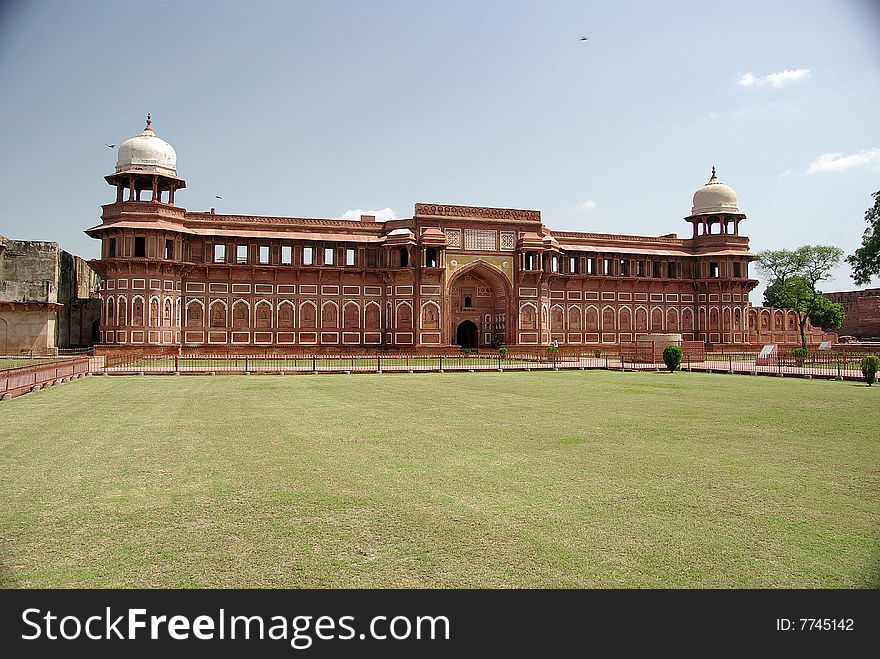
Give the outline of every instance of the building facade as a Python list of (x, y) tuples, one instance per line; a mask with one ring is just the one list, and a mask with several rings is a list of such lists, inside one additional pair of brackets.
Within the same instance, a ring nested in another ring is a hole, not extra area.
[(15, 355), (23, 352), (43, 354), (53, 353), (59, 348), (78, 348), (91, 346), (98, 340), (101, 312), (98, 277), (85, 260), (60, 249), (57, 243), (51, 242), (13, 240), (0, 236), (0, 355)]
[(880, 340), (880, 288), (828, 293), (824, 294), (827, 298), (843, 306), (845, 317), (842, 325), (838, 333), (862, 339), (869, 339)]
[(364, 214), (359, 221), (189, 212), (175, 203), (176, 193), (187, 186), (177, 173), (175, 149), (154, 134), (149, 117), (145, 131), (121, 144), (115, 171), (104, 178), (116, 189), (115, 201), (103, 206), (102, 222), (85, 233), (102, 241), (101, 257), (91, 263), (103, 278), (102, 344), (171, 350), (225, 347), (308, 349), (427, 349), (500, 346), (607, 346), (638, 340), (640, 335), (661, 332), (718, 345), (754, 344), (760, 340), (761, 312), (749, 306), (748, 294), (759, 283), (750, 277), (751, 250), (739, 227), (746, 216), (738, 209), (735, 192), (713, 176), (694, 196), (687, 239), (672, 234), (656, 237), (553, 231), (543, 224), (540, 211), (418, 203), (411, 218), (381, 222)]

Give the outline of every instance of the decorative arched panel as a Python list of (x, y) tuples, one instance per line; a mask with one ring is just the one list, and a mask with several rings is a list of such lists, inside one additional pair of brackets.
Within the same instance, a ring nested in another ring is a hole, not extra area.
[(613, 332), (616, 326), (615, 319), (615, 312), (614, 308), (610, 306), (605, 306), (602, 311), (602, 332)]
[(597, 307), (591, 305), (586, 308), (585, 313), (585, 327), (587, 332), (598, 332), (599, 328), (599, 313)]
[(651, 331), (663, 331), (663, 310), (659, 307), (653, 307), (651, 311)]
[(317, 327), (317, 304), (310, 300), (302, 303), (300, 307), (300, 327), (306, 329), (313, 329)]
[(582, 328), (582, 320), (580, 307), (576, 305), (571, 305), (568, 309), (568, 329), (572, 332), (580, 332)]
[(327, 301), (322, 304), (321, 311), (321, 328), (327, 328), (334, 329), (338, 327), (339, 311), (338, 305), (332, 301)]
[(550, 329), (556, 331), (564, 331), (565, 327), (564, 326), (565, 315), (562, 306), (558, 305), (554, 305), (551, 309), (550, 318)]
[(278, 304), (277, 315), (277, 322), (278, 328), (290, 329), (295, 327), (295, 305), (289, 300), (283, 300)]
[(619, 330), (622, 332), (630, 332), (633, 326), (632, 317), (632, 310), (628, 307), (621, 307), (619, 311)]
[(270, 329), (272, 326), (272, 306), (270, 302), (265, 300), (260, 300), (255, 304), (254, 311), (254, 327), (260, 329)]
[(635, 331), (647, 331), (648, 327), (648, 317), (647, 310), (642, 306), (636, 308), (635, 315)]
[(440, 307), (435, 301), (429, 301), (422, 304), (421, 315), (421, 329), (439, 329), (440, 325)]

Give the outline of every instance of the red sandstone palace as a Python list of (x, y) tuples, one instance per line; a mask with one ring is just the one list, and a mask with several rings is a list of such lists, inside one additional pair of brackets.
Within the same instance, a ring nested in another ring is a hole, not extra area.
[[(413, 218), (380, 222), (365, 214), (360, 221), (231, 215), (187, 211), (175, 203), (176, 194), (187, 185), (177, 174), (175, 149), (154, 134), (149, 117), (144, 132), (120, 144), (115, 172), (105, 178), (116, 190), (116, 201), (103, 206), (102, 223), (85, 232), (102, 241), (101, 258), (91, 262), (102, 278), (101, 343), (163, 350), (199, 347), (401, 349), (507, 346), (606, 346), (633, 341), (647, 333), (676, 333), (684, 339), (731, 345), (799, 342), (794, 314), (750, 307), (747, 294), (759, 283), (750, 277), (749, 264), (755, 257), (739, 227), (746, 216), (738, 209), (735, 191), (713, 176), (694, 196), (690, 216), (693, 236), (683, 239), (671, 234), (655, 237), (552, 231), (543, 224), (540, 211), (416, 203)], [(823, 338), (820, 330), (811, 330), (814, 344)]]

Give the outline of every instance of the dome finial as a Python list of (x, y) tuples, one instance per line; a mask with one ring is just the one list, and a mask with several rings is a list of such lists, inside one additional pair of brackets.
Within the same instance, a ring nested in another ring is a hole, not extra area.
[[(151, 130), (151, 116), (150, 112), (148, 112), (146, 122), (146, 130)], [(714, 172), (714, 167), (713, 170)]]
[(717, 181), (716, 170), (716, 168), (713, 164), (710, 180), (710, 182), (715, 181)]

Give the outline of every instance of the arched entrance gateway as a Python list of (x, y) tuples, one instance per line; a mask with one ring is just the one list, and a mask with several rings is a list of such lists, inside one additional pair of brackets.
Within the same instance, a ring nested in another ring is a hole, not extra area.
[(497, 346), (512, 343), (509, 333), (510, 320), (513, 316), (510, 308), (513, 298), (511, 285), (503, 273), (495, 267), (483, 262), (477, 262), (461, 267), (448, 279), (446, 301), (448, 323), (446, 329), (448, 343), (471, 349)]

